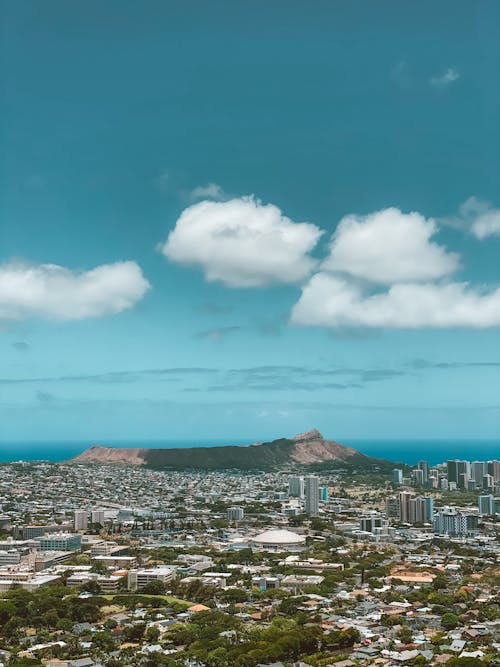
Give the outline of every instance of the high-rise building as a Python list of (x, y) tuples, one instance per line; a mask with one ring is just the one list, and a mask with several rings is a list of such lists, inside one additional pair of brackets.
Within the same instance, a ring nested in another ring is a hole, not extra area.
[(424, 460), (420, 460), (417, 465), (418, 469), (422, 471), (423, 477), (423, 484), (426, 484), (428, 480), (429, 469), (428, 462)]
[(494, 485), (494, 480), (493, 476), (489, 474), (484, 474), (482, 480), (482, 488), (486, 490), (492, 490)]
[(449, 460), (447, 463), (447, 473), (448, 483), (456, 483), (457, 488), (466, 489), (468, 481), (471, 476), (471, 469), (470, 462), (465, 460)]
[(500, 461), (496, 460), (491, 460), (487, 462), (487, 473), (491, 475), (493, 478), (495, 483), (496, 482), (500, 480)]
[(441, 535), (460, 536), (474, 535), (478, 529), (478, 515), (464, 512), (462, 509), (455, 507), (444, 507), (437, 512), (434, 517), (434, 532)]
[(428, 487), (433, 488), (438, 488), (439, 482), (439, 472), (437, 468), (430, 468), (428, 471), (428, 481), (427, 483)]
[(418, 468), (413, 470), (413, 482), (416, 487), (419, 487), (424, 486), (425, 480), (424, 476), (424, 472), (422, 469)]
[(468, 488), (469, 476), (467, 473), (460, 473), (459, 476), (458, 488), (466, 490)]
[(458, 460), (447, 460), (447, 475), (448, 483), (453, 482), (458, 483)]
[(97, 509), (92, 509), (91, 514), (91, 523), (95, 525), (100, 524), (98, 525), (104, 526), (105, 522), (105, 512), (103, 509), (99, 509), (95, 508)]
[(392, 476), (392, 482), (393, 484), (398, 486), (402, 485), (403, 481), (403, 470), (399, 469), (393, 469)]
[(389, 518), (399, 518), (399, 501), (397, 497), (393, 496), (387, 498), (386, 503), (386, 513)]
[(383, 521), (381, 516), (373, 514), (369, 516), (360, 518), (360, 530), (367, 532), (373, 533), (376, 528), (381, 528), (383, 524)]
[(88, 514), (86, 510), (76, 510), (74, 516), (74, 527), (75, 531), (87, 530), (88, 526)]
[(434, 502), (432, 497), (428, 496), (427, 496), (423, 498), (425, 505), (425, 519), (423, 519), (427, 522), (431, 522), (433, 521), (434, 513)]
[(319, 500), (322, 502), (327, 502), (328, 500), (328, 487), (326, 486), (323, 486), (319, 487)]
[(433, 499), (430, 497), (414, 496), (408, 492), (403, 492), (399, 494), (399, 517), (402, 523), (419, 524), (431, 522), (433, 518)]
[(399, 493), (398, 497), (399, 505), (399, 518), (401, 522), (406, 523), (410, 523), (410, 500), (415, 497), (410, 493), (406, 491)]
[(482, 479), (484, 475), (488, 473), (487, 467), (487, 463), (484, 461), (474, 461), (471, 465), (471, 476), (475, 481), (478, 486), (482, 486)]
[(289, 479), (289, 485), (288, 494), (290, 497), (294, 497), (303, 498), (304, 496), (304, 477), (300, 476), (291, 476)]
[(244, 511), (243, 507), (237, 506), (233, 506), (235, 507), (229, 507), (227, 510), (227, 517), (228, 521), (241, 521), (244, 517)]
[(488, 494), (486, 495), (480, 495), (478, 498), (478, 505), (479, 515), (483, 516), (484, 515), (494, 515), (494, 498), (492, 494)]
[(305, 512), (308, 516), (315, 517), (319, 516), (319, 481), (317, 476), (309, 475), (305, 479)]

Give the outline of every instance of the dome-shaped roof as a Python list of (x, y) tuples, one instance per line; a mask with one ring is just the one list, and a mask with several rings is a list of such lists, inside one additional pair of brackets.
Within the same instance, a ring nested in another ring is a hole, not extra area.
[(277, 530), (272, 530), (266, 531), (254, 537), (253, 541), (258, 544), (284, 544), (282, 545), (291, 544), (303, 544), (305, 541), (305, 536), (283, 529), (279, 529)]

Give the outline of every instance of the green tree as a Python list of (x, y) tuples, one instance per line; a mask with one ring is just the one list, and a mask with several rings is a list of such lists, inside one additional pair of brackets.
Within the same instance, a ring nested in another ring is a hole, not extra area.
[(160, 636), (160, 632), (158, 628), (155, 626), (151, 626), (153, 627), (148, 628), (146, 634), (146, 638), (149, 643), (155, 644), (158, 640)]
[(451, 612), (447, 612), (442, 616), (441, 621), (442, 626), (447, 630), (455, 629), (459, 624), (459, 617), (455, 613)]

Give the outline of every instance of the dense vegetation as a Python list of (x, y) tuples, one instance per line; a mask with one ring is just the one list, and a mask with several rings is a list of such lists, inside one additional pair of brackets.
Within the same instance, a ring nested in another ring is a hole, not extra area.
[(183, 449), (152, 449), (146, 450), (146, 465), (155, 468), (184, 469), (203, 469), (207, 470), (226, 469), (238, 469), (245, 470), (266, 469), (281, 464), (288, 463), (295, 444), (293, 440), (281, 439), (253, 447), (238, 446), (202, 447)]

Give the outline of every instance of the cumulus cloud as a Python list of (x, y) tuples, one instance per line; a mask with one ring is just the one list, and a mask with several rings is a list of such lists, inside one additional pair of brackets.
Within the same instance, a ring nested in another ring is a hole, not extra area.
[(450, 252), (430, 239), (436, 234), (437, 229), (433, 220), (428, 220), (418, 213), (414, 212), (406, 214), (395, 208), (388, 208), (366, 216), (348, 215), (341, 220), (332, 238), (329, 257), (322, 264), (323, 270), (345, 273), (374, 283), (391, 284), (398, 282), (428, 281), (451, 274), (459, 267), (459, 256)]
[(88, 271), (76, 272), (61, 266), (49, 264), (31, 264), (14, 262), (0, 265), (0, 320), (20, 320), (34, 316), (59, 320), (76, 320), (115, 314), (133, 307), (150, 288), (149, 282), (145, 279), (139, 266), (133, 260), (106, 265), (102, 265)]
[(439, 88), (443, 88), (448, 86), (456, 81), (460, 78), (460, 74), (458, 70), (453, 67), (448, 67), (441, 75), (434, 76), (429, 79), (429, 83), (433, 86)]
[(458, 226), (469, 230), (477, 238), (481, 240), (492, 235), (500, 235), (500, 209), (494, 207), (488, 202), (480, 199), (474, 196), (472, 196), (460, 205), (458, 218), (447, 219), (447, 221)]
[(387, 291), (379, 293), (367, 293), (359, 286), (346, 280), (324, 273), (315, 274), (303, 289), (301, 297), (292, 310), (291, 323), (298, 325), (341, 327), (401, 328), (407, 329), (460, 327), (481, 328), (500, 326), (500, 289), (485, 291), (474, 289), (466, 283), (425, 284), (411, 283), (394, 284)]
[(196, 201), (202, 199), (210, 199), (218, 201), (222, 201), (229, 198), (220, 185), (211, 182), (204, 186), (197, 186), (190, 192), (189, 197), (191, 201)]
[(186, 208), (182, 213), (167, 240), (160, 248), (167, 258), (180, 264), (200, 267), (204, 272), (206, 280), (210, 282), (218, 281), (229, 287), (258, 287), (276, 283), (296, 283), (308, 277), (318, 263), (309, 254), (317, 244), (322, 232), (316, 225), (304, 222), (297, 223), (286, 217), (277, 206), (269, 204), (265, 205), (253, 197), (242, 197), (223, 202), (203, 201)]

